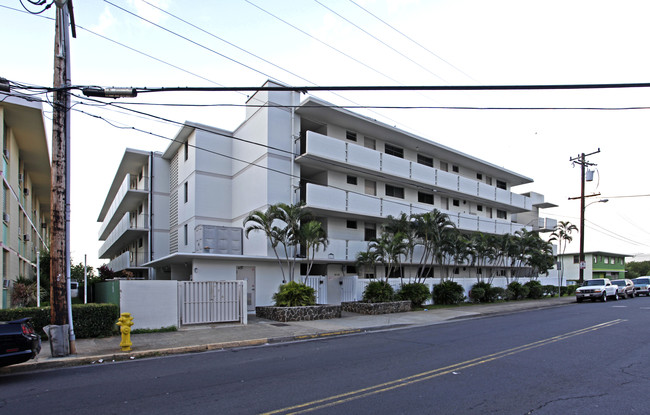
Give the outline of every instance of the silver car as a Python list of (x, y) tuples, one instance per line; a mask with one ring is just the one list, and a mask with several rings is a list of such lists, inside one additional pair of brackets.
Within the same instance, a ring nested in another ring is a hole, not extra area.
[(636, 295), (643, 295), (650, 296), (650, 276), (642, 276), (644, 277), (639, 277), (633, 280), (635, 292)]
[(635, 286), (631, 279), (620, 279), (616, 280), (612, 280), (611, 283), (618, 286), (617, 291), (618, 298), (624, 298), (626, 299), (631, 297), (635, 297)]

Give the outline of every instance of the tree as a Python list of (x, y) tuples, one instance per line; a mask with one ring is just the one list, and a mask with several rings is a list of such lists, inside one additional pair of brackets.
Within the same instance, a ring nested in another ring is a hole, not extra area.
[(374, 250), (377, 256), (378, 261), (384, 265), (386, 269), (385, 278), (385, 282), (388, 282), (394, 268), (400, 266), (400, 256), (405, 254), (407, 250), (407, 244), (402, 233), (393, 234), (389, 232), (383, 232), (380, 238), (370, 242), (369, 249)]
[(255, 210), (245, 218), (243, 222), (245, 229), (245, 235), (247, 239), (251, 231), (262, 231), (266, 236), (268, 241), (272, 248), (278, 262), (278, 264), (282, 273), (283, 281), (286, 281), (286, 277), (283, 265), (278, 252), (278, 245), (284, 240), (283, 231), (274, 224), (278, 215), (278, 208), (274, 205), (270, 205), (265, 212)]
[[(560, 221), (555, 227), (549, 238), (549, 242), (557, 241), (558, 245), (558, 251), (559, 255), (564, 255), (567, 246), (573, 239), (571, 235), (572, 231), (579, 231), (576, 225), (572, 224), (568, 221)], [(560, 265), (558, 272), (558, 290), (563, 284), (564, 266)]]
[(327, 238), (327, 234), (320, 221), (312, 220), (301, 226), (300, 231), (300, 240), (301, 245), (305, 250), (308, 263), (305, 278), (305, 284), (310, 273), (315, 257), (315, 252), (321, 247), (326, 248), (329, 242)]
[(378, 261), (378, 255), (376, 251), (369, 248), (367, 251), (361, 252), (357, 254), (355, 263), (357, 270), (358, 275), (363, 278), (368, 270), (373, 272), (371, 273), (376, 275), (375, 270), (376, 265)]
[(455, 225), (450, 219), (448, 215), (434, 208), (431, 212), (421, 214), (413, 215), (412, 226), (416, 229), (414, 233), (417, 239), (417, 244), (422, 245), (423, 249), (423, 253), (420, 259), (416, 280), (416, 282), (424, 282), (429, 275), (435, 263), (442, 265), (445, 257), (446, 248), (449, 244), (451, 237), (450, 235), (456, 231)]

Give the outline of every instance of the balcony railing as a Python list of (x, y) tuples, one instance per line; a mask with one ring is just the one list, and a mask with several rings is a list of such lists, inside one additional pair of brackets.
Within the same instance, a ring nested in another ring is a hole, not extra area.
[(145, 257), (143, 253), (134, 254), (130, 252), (125, 252), (107, 264), (108, 268), (115, 272), (118, 272), (130, 268), (141, 267), (145, 262)]
[[(335, 212), (340, 212), (373, 218), (385, 218), (390, 215), (396, 217), (402, 213), (413, 214), (431, 211), (434, 206), (423, 204), (410, 203), (405, 201), (401, 202), (374, 196), (366, 195), (309, 183), (306, 188), (306, 204), (309, 208)], [(531, 226), (522, 225), (505, 220), (489, 218), (470, 214), (439, 209), (442, 212), (447, 214), (449, 218), (459, 229), (463, 230), (499, 234), (512, 233), (522, 228), (532, 230)]]
[(129, 231), (145, 231), (149, 230), (148, 215), (141, 214), (133, 217), (130, 212), (127, 212), (116, 226), (102, 245), (99, 251), (99, 258), (103, 258), (106, 253), (119, 241), (124, 239), (125, 234)]
[(531, 209), (532, 203), (529, 197), (525, 196), (452, 173), (447, 172), (387, 154), (310, 131), (307, 131), (305, 155), (324, 161), (358, 169), (365, 169), (372, 172), (381, 172), (386, 175), (411, 181), (440, 189), (489, 201), (509, 206), (509, 210), (518, 210), (525, 211)]
[(121, 218), (127, 211), (137, 209), (137, 205), (145, 200), (148, 193), (149, 185), (149, 178), (145, 177), (140, 180), (136, 180), (128, 173), (116, 194), (100, 228), (99, 235), (99, 240), (105, 240)]

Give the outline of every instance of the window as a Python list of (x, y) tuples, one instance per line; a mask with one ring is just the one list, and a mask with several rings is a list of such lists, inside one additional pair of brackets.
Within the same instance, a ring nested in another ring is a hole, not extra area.
[(477, 180), (482, 180), (483, 178), (481, 173), (477, 173), (476, 176)]
[(595, 265), (597, 262), (597, 256), (595, 256), (593, 257), (594, 263)]
[(497, 180), (496, 183), (496, 187), (499, 188), (506, 190), (507, 190), (507, 186), (506, 182), (499, 180)]
[(138, 247), (140, 247), (140, 249), (143, 245), (143, 238), (139, 238), (138, 243)]
[(420, 203), (424, 203), (433, 205), (434, 203), (434, 198), (433, 194), (418, 192), (418, 202)]
[[(574, 264), (578, 264), (579, 262), (579, 255), (574, 255), (573, 258), (573, 262)], [(595, 261), (596, 263), (597, 259), (594, 255), (594, 263)]]
[(184, 228), (184, 245), (188, 245), (188, 226), (189, 225), (185, 224), (183, 230)]
[(347, 265), (346, 268), (346, 273), (349, 274), (355, 274), (357, 273), (357, 269), (356, 266)]
[(385, 192), (386, 196), (394, 197), (404, 199), (404, 188), (390, 185), (386, 184), (385, 187)]
[(460, 201), (457, 199), (453, 199), (453, 203), (452, 201), (453, 206), (459, 207), (460, 205)]
[(507, 213), (506, 211), (497, 209), (497, 218), (500, 219), (507, 219)]
[(364, 147), (374, 150), (376, 149), (376, 140), (371, 138), (365, 137), (364, 143)]
[(385, 144), (385, 153), (396, 157), (403, 158), (404, 156), (404, 151), (402, 148), (389, 144)]
[(460, 172), (459, 171), (459, 167), (456, 165), (452, 165), (452, 171), (456, 173)]
[(430, 167), (433, 167), (433, 158), (419, 154), (417, 156), (417, 163)]
[(357, 140), (357, 133), (355, 132), (350, 131), (346, 131), (346, 139), (352, 141), (356, 142)]
[(376, 196), (376, 182), (374, 181), (369, 180), (365, 180), (365, 194)]
[(185, 141), (184, 144), (184, 160), (187, 161), (189, 156), (189, 141)]
[(609, 264), (609, 257), (604, 257), (604, 262), (605, 264)]
[(348, 184), (357, 185), (357, 178), (356, 176), (352, 176), (348, 175), (347, 178), (347, 182)]
[(448, 172), (448, 163), (446, 162), (441, 161), (440, 164), (440, 170), (447, 172)]
[(346, 228), (347, 227), (349, 229), (357, 229), (357, 221), (353, 220), (347, 220)]
[(189, 198), (188, 191), (188, 182), (185, 182), (184, 185), (184, 203), (187, 203)]
[(364, 241), (370, 241), (375, 240), (377, 236), (376, 231), (376, 224), (372, 223), (367, 223), (365, 224), (364, 233)]
[(477, 205), (477, 211), (482, 212), (483, 210), (483, 206), (481, 205)]

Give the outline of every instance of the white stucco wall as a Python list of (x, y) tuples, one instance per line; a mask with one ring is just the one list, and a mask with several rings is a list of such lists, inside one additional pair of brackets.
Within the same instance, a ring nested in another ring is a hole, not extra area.
[(152, 281), (130, 280), (120, 280), (120, 308), (121, 312), (127, 312), (132, 314), (134, 324), (131, 329), (156, 329), (178, 325), (177, 286), (177, 281)]

